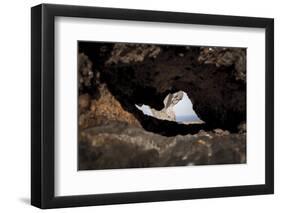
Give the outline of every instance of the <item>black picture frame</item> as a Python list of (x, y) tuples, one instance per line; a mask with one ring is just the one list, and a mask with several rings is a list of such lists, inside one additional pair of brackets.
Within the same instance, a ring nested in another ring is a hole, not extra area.
[[(140, 10), (119, 9), (95, 7), (42, 4), (31, 8), (31, 89), (31, 171), (31, 204), (43, 209), (50, 208), (69, 207), (113, 204), (147, 202), (205, 198), (211, 198), (233, 196), (240, 196), (266, 194), (270, 194), (274, 193), (274, 20), (269, 18), (264, 18), (233, 16), (199, 14)], [(54, 74), (54, 18), (59, 16), (68, 17), (93, 18), (123, 20), (154, 22), (175, 23), (242, 27), (259, 28), (264, 28), (266, 33), (265, 63), (266, 103), (265, 172), (265, 184), (259, 185), (231, 186), (207, 188), (136, 192), (122, 193), (62, 196), (57, 198), (54, 194), (55, 185), (54, 156), (55, 109), (54, 106), (55, 101)]]

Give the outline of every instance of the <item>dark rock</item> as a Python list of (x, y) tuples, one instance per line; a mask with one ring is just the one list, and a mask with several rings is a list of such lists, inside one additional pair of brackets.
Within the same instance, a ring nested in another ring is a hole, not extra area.
[(239, 124), (238, 128), (238, 132), (241, 134), (246, 134), (246, 131), (247, 127), (245, 122), (241, 122), (243, 123)]
[(160, 53), (161, 49), (159, 45), (141, 44), (128, 44), (119, 43), (115, 44), (111, 53), (111, 57), (109, 59), (106, 63), (109, 64), (114, 64), (123, 63), (128, 64), (132, 63), (141, 62), (146, 58), (156, 58), (159, 53)]
[(201, 48), (201, 51), (199, 56), (198, 59), (199, 62), (207, 64), (214, 64), (218, 67), (223, 66), (230, 66), (234, 65), (235, 67), (235, 72), (234, 74), (236, 78), (236, 80), (241, 80), (245, 82), (246, 82), (246, 53), (245, 49), (239, 48), (225, 48), (213, 47), (209, 47), (207, 48)]
[[(157, 53), (150, 57), (150, 52), (151, 46), (142, 46), (142, 51), (136, 51), (131, 44), (128, 48), (125, 43), (119, 52), (114, 50), (101, 73), (102, 79), (107, 85), (112, 94), (117, 98), (126, 110), (136, 113), (135, 104), (145, 104), (159, 111), (164, 108), (163, 100), (169, 93), (173, 93), (184, 90), (192, 101), (194, 110), (201, 120), (216, 128), (235, 130), (237, 129), (237, 125), (246, 120), (246, 82), (244, 64), (245, 66), (245, 49), (225, 48), (215, 48), (215, 51), (211, 54), (207, 51), (199, 47), (191, 47), (187, 48), (163, 45), (158, 45)], [(157, 47), (153, 46), (154, 50)], [(132, 60), (127, 59), (132, 57)]]
[(231, 133), (229, 131), (225, 130), (225, 131), (221, 129), (215, 129), (213, 130), (215, 134), (221, 136), (228, 135)]
[[(82, 42), (79, 46), (79, 170), (95, 169), (134, 168), (197, 165), (230, 164), (246, 163), (246, 155), (246, 50), (231, 48), (203, 48), (191, 46), (145, 45), (136, 44), (87, 43)], [(173, 94), (179, 91), (186, 92), (192, 102), (194, 111), (203, 122), (195, 124), (182, 124), (168, 120), (162, 120), (146, 115), (135, 106), (145, 104), (157, 110), (161, 110), (165, 107), (163, 101), (168, 94)]]
[(94, 75), (92, 67), (92, 61), (89, 60), (88, 56), (83, 53), (80, 53), (78, 57), (78, 62), (79, 86), (79, 90), (85, 90), (85, 88), (92, 86), (92, 80)]
[(82, 112), (88, 109), (89, 109), (90, 105), (90, 99), (91, 99), (89, 95), (87, 94), (82, 94), (84, 95), (80, 95), (78, 99), (79, 105), (79, 112)]
[(100, 84), (97, 88), (97, 90), (100, 95), (99, 97), (94, 99), (90, 99), (89, 95), (79, 95), (79, 125), (80, 129), (84, 129), (90, 127), (103, 125), (108, 124), (114, 121), (123, 122), (135, 126), (139, 127), (141, 126), (137, 118), (131, 113), (123, 109), (120, 103), (116, 99), (108, 90), (105, 84)]
[(211, 132), (201, 132), (200, 134), (170, 137), (163, 136), (146, 131), (141, 128), (133, 127), (124, 123), (114, 123), (109, 125), (92, 128), (81, 131), (80, 135), (79, 150), (79, 169), (83, 170), (92, 169), (136, 168), (149, 167), (183, 166), (190, 165), (234, 164), (246, 162), (246, 135), (235, 134), (219, 136)]

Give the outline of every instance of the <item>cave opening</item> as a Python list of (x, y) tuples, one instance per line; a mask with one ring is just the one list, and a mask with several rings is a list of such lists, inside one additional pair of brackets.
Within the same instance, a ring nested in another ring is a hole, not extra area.
[(204, 129), (208, 130), (208, 125), (203, 121), (201, 120), (193, 109), (193, 105), (186, 92), (179, 91), (177, 92), (168, 94), (163, 101), (164, 108), (157, 110), (148, 105), (142, 104), (135, 105), (139, 112), (142, 112), (143, 115), (142, 120), (143, 120), (142, 124), (143, 128), (149, 131), (163, 135), (168, 136), (182, 135), (189, 134), (195, 134)]
[(124, 43), (120, 43), (79, 41), (78, 73), (79, 103), (78, 125), (79, 135), (79, 170), (92, 169), (109, 169), (200, 165), (246, 163), (246, 48), (212, 47), (198, 46)]
[(165, 120), (174, 121), (178, 123), (185, 124), (204, 123), (198, 116), (193, 109), (193, 105), (186, 92), (180, 91), (177, 92), (172, 94), (168, 94), (163, 101), (165, 106), (162, 110), (158, 110), (154, 109), (148, 105), (143, 104), (142, 106), (136, 105), (136, 107), (140, 110), (144, 113), (144, 114), (161, 120)]
[[(107, 44), (87, 43), (80, 51), (86, 52), (80, 56), (81, 64), (79, 91), (88, 93), (95, 99), (101, 99), (90, 104), (91, 109), (100, 120), (89, 119), (92, 123), (105, 122), (115, 120), (139, 127), (151, 132), (167, 136), (195, 134), (202, 130), (210, 130), (219, 128), (234, 132), (238, 131), (238, 125), (245, 120), (246, 93), (245, 86), (245, 51), (236, 49), (193, 47), (179, 47), (156, 45), (122, 44), (107, 43)], [(165, 101), (171, 103), (172, 107), (165, 107)], [(91, 67), (94, 72), (88, 72)], [(224, 59), (218, 61), (218, 57)], [(234, 63), (234, 59), (239, 61)], [(230, 54), (234, 56), (229, 58)]]

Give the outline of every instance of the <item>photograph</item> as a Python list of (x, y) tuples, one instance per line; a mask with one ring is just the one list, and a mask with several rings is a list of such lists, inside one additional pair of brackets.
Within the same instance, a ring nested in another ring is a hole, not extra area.
[(77, 45), (77, 93), (78, 121), (77, 125), (78, 133), (78, 170), (126, 169), (133, 168), (168, 167), (210, 165), (241, 164), (247, 164), (246, 148), (247, 144), (246, 122), (247, 112), (246, 96), (247, 78), (247, 47), (229, 47), (139, 43), (87, 41), (78, 40)]
[[(163, 10), (138, 9), (119, 7), (103, 7), (82, 5), (44, 4), (32, 6), (31, 11), (31, 143), (31, 181), (30, 204), (42, 209), (153, 202), (201, 199), (229, 197), (274, 194), (274, 18), (253, 15), (250, 9), (244, 14), (213, 13), (207, 10), (201, 13), (189, 11)], [(248, 205), (250, 212), (257, 201), (249, 202), (242, 198)], [(214, 8), (210, 4), (207, 8)]]

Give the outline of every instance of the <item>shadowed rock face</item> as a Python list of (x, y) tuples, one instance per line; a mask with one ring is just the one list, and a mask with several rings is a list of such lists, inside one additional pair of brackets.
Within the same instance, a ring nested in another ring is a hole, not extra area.
[[(201, 120), (211, 126), (235, 130), (240, 123), (246, 120), (246, 50), (239, 48), (205, 48), (185, 46), (150, 45), (136, 44), (94, 44), (81, 46), (81, 51), (85, 52), (93, 63), (94, 75), (98, 75), (101, 80), (106, 83), (109, 90), (120, 102), (124, 108), (132, 113), (137, 111), (135, 104), (145, 104), (157, 110), (162, 110), (164, 106), (163, 102), (167, 94), (185, 90), (192, 102), (194, 110)], [(94, 76), (92, 81), (97, 80)], [(85, 82), (89, 82), (87, 77)], [(93, 87), (87, 90), (93, 90)]]
[[(246, 54), (245, 49), (223, 48), (204, 48), (196, 47), (157, 45), (98, 43), (83, 43), (79, 44), (79, 165), (79, 169), (139, 168), (146, 167), (241, 163), (246, 163)], [(194, 110), (198, 116), (205, 123), (185, 125), (169, 120), (162, 120), (144, 114), (135, 106), (145, 104), (159, 111), (165, 109), (164, 100), (168, 94), (172, 94), (182, 91), (187, 93), (193, 105)]]
[(153, 116), (159, 119), (164, 120), (176, 121), (176, 115), (174, 111), (173, 112), (173, 108), (181, 99), (182, 101), (183, 96), (183, 92), (181, 91), (178, 92), (173, 94), (168, 94), (164, 100), (164, 107), (163, 109), (159, 111), (152, 108), (151, 107), (151, 111), (153, 115)]
[(141, 128), (132, 127), (126, 124), (117, 123), (113, 123), (102, 127), (97, 127), (82, 131), (80, 138), (79, 154), (80, 158), (79, 165), (79, 169), (103, 169), (126, 168), (158, 167), (175, 166), (198, 165), (229, 164), (246, 163), (246, 158), (245, 154), (246, 146), (245, 134), (230, 134), (226, 131), (207, 132), (203, 131), (199, 132), (198, 134), (172, 137), (167, 137), (145, 131)]
[[(134, 104), (145, 104), (150, 106), (155, 109), (160, 110), (164, 108), (163, 101), (167, 94), (182, 91), (187, 93), (193, 104), (194, 110), (199, 117), (209, 125), (216, 127), (231, 129), (235, 129), (239, 123), (246, 120), (246, 85), (244, 76), (245, 74), (245, 50), (227, 49), (210, 53), (206, 50), (198, 47), (177, 47), (162, 46), (157, 51), (157, 55), (147, 55), (138, 60), (126, 61), (121, 59), (131, 53), (129, 47), (120, 52), (112, 52), (111, 56), (106, 63), (105, 69), (103, 73), (103, 78), (107, 83), (110, 90), (125, 107), (132, 109)], [(149, 46), (151, 50), (153, 45), (146, 45), (142, 47), (145, 51)], [(221, 60), (214, 60), (213, 58), (221, 54)], [(154, 46), (154, 48), (159, 48), (159, 46)], [(141, 50), (137, 54), (142, 54)], [(236, 61), (239, 65), (235, 65)]]

